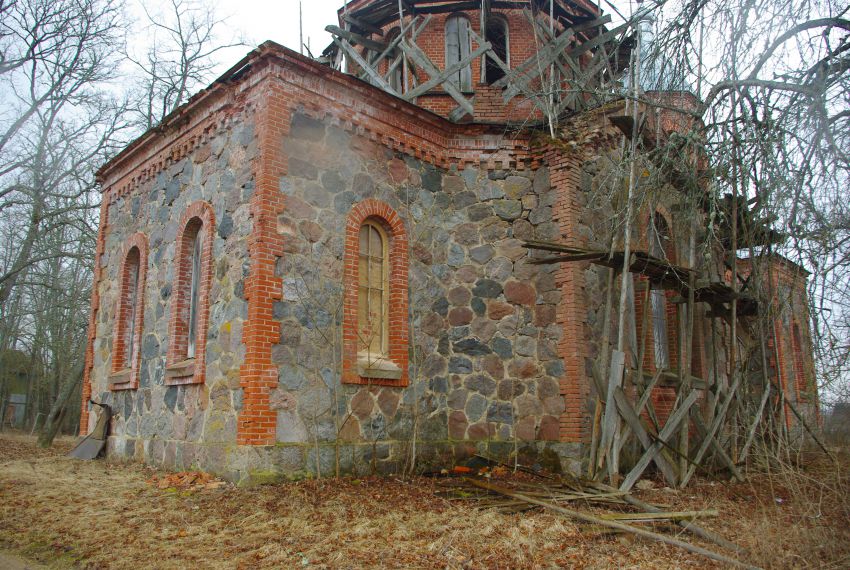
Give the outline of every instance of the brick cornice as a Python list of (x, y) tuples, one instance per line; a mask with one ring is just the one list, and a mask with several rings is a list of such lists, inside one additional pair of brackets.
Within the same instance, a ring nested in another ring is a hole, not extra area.
[(246, 56), (240, 63), (165, 119), (162, 124), (149, 130), (123, 150), (98, 171), (98, 180), (109, 203), (130, 193), (176, 162), (184, 158), (229, 126), (256, 112), (258, 107), (267, 104), (256, 88), (269, 79), (277, 79), (310, 95), (299, 100), (313, 115), (325, 115), (324, 106), (345, 103), (349, 108), (348, 114), (332, 119), (339, 127), (397, 151), (441, 167), (472, 165), (490, 170), (511, 168), (522, 169), (536, 166), (530, 150), (531, 131), (509, 130), (504, 125), (456, 124), (423, 108), (396, 97), (353, 76), (342, 73), (271, 42), (266, 42)]

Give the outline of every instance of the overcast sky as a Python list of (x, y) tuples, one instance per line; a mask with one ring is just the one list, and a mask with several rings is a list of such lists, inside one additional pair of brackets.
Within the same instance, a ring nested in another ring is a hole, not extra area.
[[(218, 40), (226, 43), (230, 35), (243, 38), (248, 45), (224, 50), (218, 54), (219, 65), (216, 76), (222, 73), (253, 48), (267, 40), (272, 40), (298, 52), (299, 48), (299, 0), (195, 0), (197, 4), (209, 3), (214, 6), (216, 15), (221, 19), (226, 19), (226, 25), (218, 28)], [(337, 24), (336, 9), (343, 5), (343, 0), (305, 0), (303, 6), (304, 42), (309, 44), (314, 55), (318, 55), (331, 41), (329, 34), (323, 30), (327, 24)], [(132, 44), (134, 35), (143, 43), (147, 28), (141, 5), (137, 0), (128, 7), (136, 18), (137, 24), (129, 37)], [(145, 6), (152, 15), (162, 13), (170, 8), (170, 0), (145, 0)]]
[[(216, 14), (221, 18), (226, 18), (228, 26), (219, 28), (220, 40), (227, 40), (228, 32), (244, 38), (248, 46), (234, 48), (220, 52), (218, 59), (220, 63), (216, 71), (215, 78), (225, 71), (249, 51), (264, 41), (271, 40), (299, 52), (299, 0), (193, 0), (199, 4), (210, 3), (215, 6)], [(304, 42), (309, 44), (313, 55), (318, 56), (331, 41), (330, 35), (324, 29), (326, 25), (338, 23), (336, 10), (344, 5), (344, 0), (303, 0), (302, 4), (304, 35)], [(151, 13), (165, 9), (170, 5), (170, 0), (143, 0)], [(137, 15), (139, 23), (137, 34), (144, 34), (144, 13), (140, 8), (139, 0), (129, 6)], [(628, 11), (630, 0), (611, 0), (622, 10)], [(603, 11), (611, 11), (603, 1)]]

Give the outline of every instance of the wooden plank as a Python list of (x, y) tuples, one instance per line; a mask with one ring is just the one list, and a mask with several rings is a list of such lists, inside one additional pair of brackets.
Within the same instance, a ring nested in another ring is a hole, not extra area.
[(631, 521), (652, 521), (652, 522), (669, 520), (673, 521), (686, 519), (690, 520), (698, 518), (713, 517), (717, 517), (720, 513), (716, 508), (696, 511), (683, 511), (632, 513), (612, 513), (599, 515), (601, 519), (608, 520)]
[[(411, 60), (431, 77), (440, 74), (440, 70), (436, 67), (422, 50), (415, 44), (408, 43), (406, 40), (402, 40), (400, 47)], [(468, 99), (450, 82), (442, 84), (447, 93), (470, 115), (474, 115), (474, 108)]]
[(551, 264), (555, 263), (568, 262), (584, 261), (598, 259), (606, 254), (602, 254), (595, 252), (589, 253), (574, 254), (550, 257), (531, 260), (529, 263), (533, 265)]
[(368, 22), (356, 17), (349, 13), (344, 13), (342, 18), (351, 24), (360, 28), (363, 30), (383, 37), (384, 33), (381, 27), (375, 26)]
[[(569, 41), (577, 34), (585, 30), (601, 25), (610, 20), (610, 15), (589, 22), (569, 28), (560, 35), (540, 49), (514, 70), (510, 76), (506, 76), (493, 85), (499, 87), (504, 85), (509, 86), (503, 96), (503, 100), (506, 104), (510, 99), (524, 91), (529, 81), (536, 77), (537, 71), (548, 67), (563, 55), (572, 59), (585, 51), (576, 51), (580, 46), (571, 50), (565, 49)], [(595, 38), (585, 44), (593, 42)], [(625, 27), (621, 25), (618, 29)]]
[[(542, 61), (540, 57), (541, 52), (539, 51), (528, 58), (504, 77), (493, 83), (492, 86), (499, 88), (514, 84), (517, 79), (525, 74), (536, 65)], [(549, 53), (558, 50), (563, 50), (574, 34), (573, 29), (568, 29), (552, 42), (544, 46), (543, 50)]]
[(691, 418), (701, 438), (708, 438), (712, 447), (719, 457), (738, 481), (744, 481), (744, 477), (740, 472), (734, 463), (717, 440), (715, 436), (707, 434), (709, 433), (699, 413), (692, 413)]
[[(698, 394), (694, 391), (684, 400), (668, 419), (657, 438), (665, 443), (676, 430), (682, 420), (688, 417), (688, 412), (697, 399)], [(657, 454), (662, 448), (664, 444), (659, 441), (655, 441), (649, 449), (647, 449), (634, 467), (626, 477), (620, 487), (620, 490), (626, 491), (630, 490)]]
[[(738, 545), (727, 540), (712, 531), (707, 530), (690, 521), (678, 521), (678, 525), (682, 528), (701, 538), (712, 542), (730, 551), (740, 553), (744, 552), (744, 549)], [(627, 493), (623, 496), (623, 500), (629, 504), (648, 512), (664, 512), (660, 508), (655, 505), (642, 501)], [(595, 482), (591, 484), (596, 488), (603, 490), (610, 490), (614, 488), (599, 482)]]
[(429, 80), (421, 84), (417, 87), (404, 94), (403, 98), (409, 101), (425, 93), (435, 87), (448, 81), (451, 75), (457, 72), (461, 69), (471, 64), (472, 61), (491, 49), (491, 44), (485, 43), (479, 47), (462, 60), (451, 65), (436, 76), (432, 76)]
[(770, 396), (772, 384), (767, 383), (758, 407), (758, 411), (754, 417), (753, 422), (748, 431), (746, 440), (739, 457), (739, 461), (743, 462), (747, 457), (750, 447), (753, 443), (757, 428), (761, 421), (765, 406)]
[(742, 374), (737, 370), (734, 375), (734, 380), (732, 385), (719, 409), (716, 413), (696, 454), (693, 459), (693, 463), (689, 468), (682, 479), (680, 486), (685, 487), (696, 470), (696, 465), (700, 464), (704, 455), (724, 420), (729, 407), (736, 394), (741, 381)]
[(388, 82), (368, 64), (356, 50), (344, 39), (333, 36), (333, 41), (355, 61), (368, 76), (371, 79), (380, 87), (386, 91), (394, 95), (398, 95)]
[[(653, 443), (647, 432), (643, 426), (638, 414), (631, 406), (622, 388), (616, 387), (614, 394), (614, 398), (620, 414), (634, 433), (645, 450), (649, 449)], [(662, 472), (669, 485), (675, 486), (677, 479), (676, 474), (672, 466), (662, 454), (656, 454), (652, 459)]]
[[(555, 242), (542, 241), (538, 240), (528, 240), (524, 242), (524, 247), (531, 249), (535, 249), (549, 251), (567, 253), (586, 253), (593, 250), (579, 249)], [(607, 254), (607, 252), (599, 251), (598, 253)]]
[(353, 43), (359, 44), (368, 49), (379, 53), (383, 51), (387, 48), (387, 44), (375, 41), (359, 34), (345, 30), (333, 25), (327, 25), (324, 30), (333, 35)]
[[(392, 39), (386, 47), (373, 62), (373, 65), (377, 65), (380, 61), (386, 57), (397, 48), (399, 43), (410, 29), (412, 27), (417, 23), (418, 17), (413, 19), (404, 26), (396, 37)], [(419, 34), (430, 19), (429, 16), (422, 25), (414, 29), (413, 38), (415, 38)]]
[(615, 449), (615, 453), (611, 455), (609, 451), (612, 447), (612, 443), (619, 434), (619, 420), (614, 396), (615, 388), (620, 387), (622, 383), (625, 356), (623, 352), (618, 350), (612, 350), (611, 355), (604, 416), (597, 464), (601, 467), (601, 459), (607, 458), (609, 474), (616, 476), (618, 465), (619, 449)]
[(548, 509), (554, 512), (585, 522), (615, 529), (681, 548), (727, 564), (750, 569), (756, 568), (726, 556), (680, 540), (633, 526), (610, 520), (606, 520), (590, 514), (560, 506), (550, 502), (541, 500), (488, 483), (468, 478), (464, 480), (474, 486)]
[(467, 115), (474, 116), (474, 111), (469, 111), (466, 105), (460, 104), (449, 114), (449, 120), (452, 122), (457, 122)]

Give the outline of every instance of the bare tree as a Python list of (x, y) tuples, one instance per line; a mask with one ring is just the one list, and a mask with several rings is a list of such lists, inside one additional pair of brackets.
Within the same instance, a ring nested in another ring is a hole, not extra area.
[(132, 55), (128, 49), (128, 56), (140, 74), (133, 110), (137, 117), (138, 124), (145, 130), (156, 125), (186, 101), (191, 93), (210, 80), (210, 76), (217, 63), (215, 55), (222, 50), (245, 44), (240, 40), (232, 40), (227, 43), (218, 43), (218, 30), (224, 26), (225, 20), (220, 19), (211, 7), (189, 0), (169, 0), (167, 14), (153, 14), (143, 5), (151, 34), (151, 43), (140, 58)]

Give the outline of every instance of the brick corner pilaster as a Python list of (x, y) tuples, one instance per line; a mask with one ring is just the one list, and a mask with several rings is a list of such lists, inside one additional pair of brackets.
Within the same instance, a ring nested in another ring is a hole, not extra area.
[(287, 173), (287, 158), (283, 150), (283, 141), (289, 130), (291, 115), (291, 97), (287, 97), (282, 87), (270, 79), (265, 87), (259, 90), (261, 103), (258, 107), (256, 119), (256, 134), (260, 154), (254, 162), (255, 190), (250, 203), (250, 212), (253, 222), (252, 232), (248, 240), (250, 271), (245, 281), (245, 294), (248, 305), (248, 317), (243, 328), (243, 341), (246, 347), (245, 360), (240, 369), (240, 379), (243, 390), (243, 406), (238, 419), (237, 444), (242, 445), (270, 445), (275, 443), (276, 413), (270, 406), (270, 393), (278, 384), (278, 371), (271, 358), (272, 348), (279, 338), (279, 324), (273, 319), (273, 305), (282, 295), (282, 281), (275, 273), (276, 262), (283, 254), (283, 236), (277, 232), (277, 219), (284, 209), (284, 198), (279, 188), (280, 178)]
[[(563, 335), (558, 345), (558, 351), (564, 363), (565, 373), (559, 380), (561, 393), (564, 398), (565, 408), (560, 417), (560, 438), (561, 442), (582, 443), (588, 441), (590, 424), (585, 403), (590, 393), (590, 387), (586, 372), (587, 345), (586, 316), (587, 299), (584, 272), (585, 263), (562, 263), (555, 272), (556, 282), (562, 293), (561, 302), (556, 309), (556, 321), (563, 329)], [(554, 147), (544, 149), (543, 158), (549, 168), (551, 191), (556, 194), (553, 209), (553, 220), (558, 224), (560, 239), (565, 244), (580, 247), (586, 246), (577, 230), (581, 214), (581, 207), (577, 195), (580, 182), (583, 157), (581, 153), (569, 153)]]

